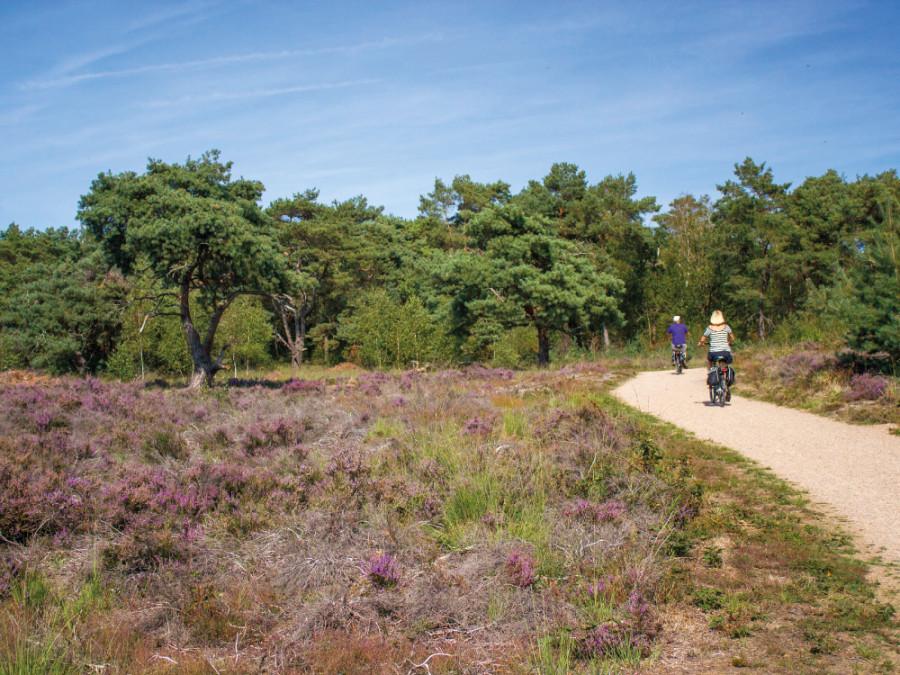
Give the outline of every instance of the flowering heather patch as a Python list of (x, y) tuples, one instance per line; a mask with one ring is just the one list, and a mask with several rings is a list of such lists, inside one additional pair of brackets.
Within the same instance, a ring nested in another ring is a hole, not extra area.
[(741, 392), (769, 401), (831, 416), (855, 423), (891, 423), (900, 426), (900, 409), (897, 398), (900, 387), (896, 385), (896, 378), (886, 375), (891, 369), (891, 361), (885, 355), (861, 353), (846, 349), (838, 349), (807, 342), (790, 346), (789, 353), (783, 353), (785, 348), (757, 348), (741, 354), (739, 367)]
[(584, 448), (598, 446), (609, 449), (620, 449), (624, 442), (623, 431), (629, 436), (635, 429), (619, 429), (615, 420), (594, 406), (583, 406), (575, 410), (556, 408), (544, 416), (535, 426), (535, 433), (545, 441), (565, 441), (577, 443)]
[(320, 380), (301, 380), (292, 378), (283, 385), (282, 391), (289, 393), (314, 394), (323, 392), (325, 389), (325, 383)]
[(866, 400), (876, 400), (883, 397), (886, 393), (890, 384), (889, 380), (883, 376), (866, 373), (862, 373), (851, 376), (849, 389), (844, 392), (844, 398), (851, 401)]
[(383, 386), (388, 384), (394, 382), (395, 378), (386, 373), (376, 371), (374, 372), (361, 374), (356, 380), (356, 385), (359, 392), (367, 396), (374, 397), (381, 395)]
[(6, 597), (11, 593), (12, 587), (19, 577), (21, 566), (19, 562), (7, 552), (0, 552), (0, 599)]
[(630, 595), (627, 610), (627, 616), (623, 621), (605, 623), (594, 629), (579, 636), (576, 641), (578, 654), (583, 658), (600, 659), (618, 656), (623, 657), (634, 654), (644, 657), (649, 657), (652, 641), (658, 634), (660, 629), (650, 606), (640, 592), (635, 591)]
[[(572, 619), (588, 594), (562, 598), (559, 579), (623, 578), (605, 594), (602, 602), (628, 622), (627, 591), (636, 585), (621, 570), (628, 555), (611, 555), (603, 541), (586, 546), (585, 530), (601, 522), (610, 540), (641, 548), (642, 561), (676, 502), (659, 481), (630, 468), (629, 484), (644, 486), (625, 501), (578, 502), (579, 495), (620, 495), (613, 455), (628, 463), (631, 435), (639, 432), (591, 405), (544, 413), (545, 401), (536, 396), (515, 397), (519, 433), (488, 443), (520, 379), (552, 391), (555, 374), (533, 374), (473, 367), (457, 373), (364, 373), (352, 381), (327, 386), (319, 380), (239, 381), (199, 392), (82, 380), (0, 388), (0, 495), (0, 593), (19, 577), (18, 560), (39, 561), (37, 571), (53, 588), (78, 589), (86, 569), (93, 569), (117, 607), (65, 613), (78, 635), (90, 633), (89, 626), (110, 624), (140, 647), (126, 653), (95, 643), (84, 659), (100, 657), (117, 672), (150, 672), (159, 665), (140, 655), (202, 649), (212, 663), (233, 659), (235, 672), (251, 671), (263, 652), (289, 672), (309, 672), (315, 665), (309, 655), (326, 653), (320, 636), (341, 634), (343, 645), (381, 625), (386, 640), (411, 650), (394, 661), (442, 650), (445, 630), (470, 631), (485, 643), (455, 657), (459, 672), (482, 672), (485, 657), (499, 667), (510, 655), (497, 645), (529, 644), (541, 626)], [(62, 600), (29, 618), (31, 632), (40, 633), (42, 617), (62, 610)], [(120, 625), (124, 602), (130, 616), (148, 617), (137, 626)], [(568, 506), (583, 514), (571, 520), (557, 518)], [(480, 442), (457, 442), (456, 428)], [(604, 471), (591, 473), (595, 457), (603, 457)], [(537, 570), (548, 570), (548, 584), (537, 584)], [(459, 587), (490, 591), (461, 596)], [(577, 631), (575, 620), (560, 628)]]
[(399, 382), (400, 389), (403, 391), (409, 391), (417, 380), (419, 380), (421, 373), (416, 370), (407, 370), (401, 376)]
[(626, 508), (624, 504), (618, 501), (610, 500), (600, 504), (583, 499), (579, 499), (566, 507), (565, 514), (585, 522), (612, 522), (626, 513)]
[(691, 520), (696, 517), (698, 510), (694, 504), (687, 503), (680, 505), (675, 513), (674, 518), (676, 525), (683, 526)]
[(832, 355), (812, 350), (800, 351), (781, 356), (774, 360), (773, 365), (781, 379), (788, 385), (805, 379), (816, 373), (833, 368), (837, 365), (837, 359)]
[(476, 416), (466, 421), (463, 426), (461, 433), (466, 435), (481, 436), (489, 435), (494, 430), (494, 420), (482, 417), (476, 415)]
[(439, 499), (429, 498), (430, 499), (425, 499), (420, 508), (420, 514), (427, 519), (436, 519), (441, 513), (443, 505), (443, 501)]
[(382, 590), (395, 587), (401, 578), (394, 558), (389, 554), (378, 554), (369, 559), (365, 572), (366, 576), (375, 587)]
[(536, 580), (536, 568), (534, 559), (526, 552), (520, 549), (516, 549), (511, 553), (506, 562), (506, 570), (513, 584), (521, 588), (533, 586)]
[(339, 487), (344, 486), (348, 487), (351, 493), (356, 494), (364, 488), (369, 469), (365, 461), (363, 450), (357, 443), (341, 443), (335, 447), (331, 458), (325, 467), (325, 475), (331, 479), (333, 486)]

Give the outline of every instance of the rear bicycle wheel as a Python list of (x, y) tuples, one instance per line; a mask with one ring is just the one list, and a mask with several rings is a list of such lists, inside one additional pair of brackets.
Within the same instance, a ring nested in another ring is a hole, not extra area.
[(725, 407), (725, 391), (723, 387), (720, 386), (716, 388), (716, 396), (717, 402), (720, 407)]

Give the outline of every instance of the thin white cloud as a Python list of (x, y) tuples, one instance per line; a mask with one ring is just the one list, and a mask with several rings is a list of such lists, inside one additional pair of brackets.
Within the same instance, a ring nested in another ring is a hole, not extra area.
[(160, 107), (201, 102), (239, 100), (251, 99), (314, 91), (336, 89), (376, 84), (381, 81), (377, 79), (364, 79), (344, 82), (251, 90), (236, 92), (216, 92), (200, 96), (186, 96), (178, 99), (154, 101), (148, 102), (147, 105)]
[(28, 121), (33, 117), (35, 113), (46, 107), (39, 105), (26, 105), (17, 108), (5, 111), (0, 114), (0, 125), (14, 125), (23, 123)]
[[(251, 53), (182, 62), (157, 64), (127, 69), (91, 72), (51, 79), (29, 81), (18, 86), (22, 90), (48, 89), (75, 85), (87, 81), (124, 77), (156, 72), (170, 72), (224, 67), (244, 63), (284, 60), (301, 57), (319, 56), (333, 54), (354, 54), (362, 51), (383, 49), (441, 40), (441, 36), (435, 33), (414, 38), (387, 38), (377, 41), (366, 41), (358, 44), (314, 49)], [(72, 60), (62, 71), (67, 72), (77, 69), (79, 62), (90, 63), (111, 55), (125, 51), (125, 48), (115, 48)]]
[(146, 14), (132, 21), (125, 29), (129, 31), (141, 30), (163, 24), (169, 23), (174, 20), (186, 18), (196, 21), (208, 18), (209, 9), (215, 7), (214, 3), (201, 1), (188, 3)]

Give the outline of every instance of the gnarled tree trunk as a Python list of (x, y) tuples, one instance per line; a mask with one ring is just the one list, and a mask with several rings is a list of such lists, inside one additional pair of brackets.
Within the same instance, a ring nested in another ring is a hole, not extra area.
[(538, 336), (538, 367), (545, 367), (549, 365), (550, 333), (549, 328), (542, 326), (537, 326)]
[(190, 383), (190, 388), (197, 388), (203, 385), (212, 386), (215, 375), (221, 370), (227, 370), (228, 366), (223, 364), (222, 360), (228, 345), (223, 346), (218, 358), (214, 360), (210, 353), (217, 328), (225, 311), (232, 300), (233, 296), (217, 306), (210, 319), (205, 338), (202, 339), (195, 327), (190, 311), (189, 294), (189, 284), (183, 281), (179, 300), (181, 321), (186, 335), (193, 364), (193, 373)]
[(291, 356), (291, 362), (292, 368), (299, 368), (303, 363), (307, 330), (306, 318), (312, 311), (312, 304), (308, 301), (308, 297), (304, 294), (303, 301), (298, 309), (297, 304), (292, 297), (287, 295), (275, 296), (269, 296), (278, 308), (282, 321), (282, 327), (283, 333), (275, 332), (276, 339), (287, 348)]

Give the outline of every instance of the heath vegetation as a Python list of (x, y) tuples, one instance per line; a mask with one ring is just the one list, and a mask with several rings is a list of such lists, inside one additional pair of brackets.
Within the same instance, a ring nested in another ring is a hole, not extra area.
[(601, 393), (628, 368), (620, 361), (523, 374), (475, 366), (435, 372), (333, 372), (315, 380), (235, 380), (204, 391), (73, 378), (3, 385), (0, 439), (0, 660), (6, 673), (474, 673), (653, 672), (676, 660), (699, 669), (726, 659), (772, 672), (840, 672), (857, 661), (871, 672), (888, 672), (898, 660), (893, 610), (866, 580), (866, 567), (853, 558), (848, 539), (821, 524), (796, 493), (731, 454), (696, 443), (625, 409)]

